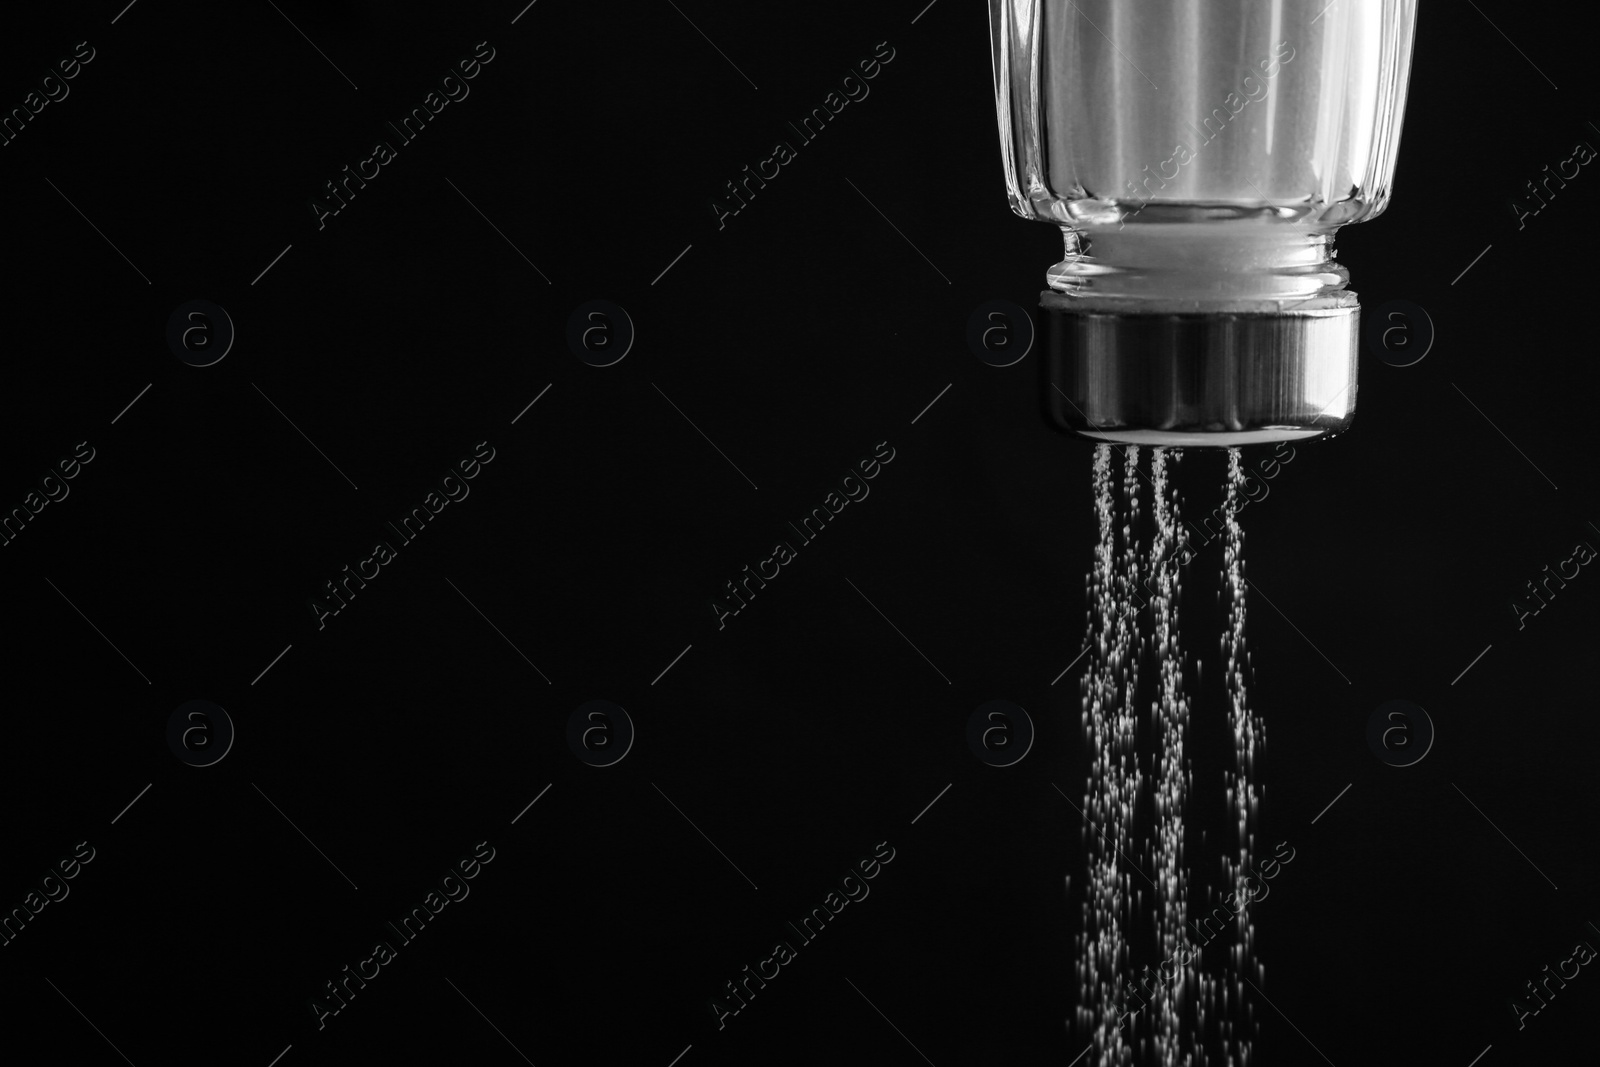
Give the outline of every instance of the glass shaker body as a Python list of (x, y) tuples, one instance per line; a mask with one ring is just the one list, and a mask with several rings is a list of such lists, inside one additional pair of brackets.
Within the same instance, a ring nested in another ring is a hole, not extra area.
[(1354, 414), (1358, 304), (1332, 246), (1338, 227), (1378, 216), (1389, 200), (1410, 65), (1416, 0), (990, 0), (995, 90), (1008, 193), (1015, 213), (1062, 227), (1066, 256), (1049, 270), (1041, 306), (1045, 318), (1046, 410), (1059, 426), (1099, 439), (1160, 444), (1224, 445), (1319, 436), (1343, 430)]

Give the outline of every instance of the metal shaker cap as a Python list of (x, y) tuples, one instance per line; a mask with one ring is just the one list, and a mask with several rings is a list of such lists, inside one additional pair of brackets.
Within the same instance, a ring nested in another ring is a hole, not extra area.
[(1226, 447), (1330, 437), (1350, 428), (1355, 413), (1359, 306), (1355, 293), (1346, 290), (1278, 310), (1182, 312), (1082, 310), (1071, 297), (1049, 289), (1041, 295), (1043, 402), (1046, 418), (1057, 428), (1096, 440), (1130, 444), (1189, 447)]

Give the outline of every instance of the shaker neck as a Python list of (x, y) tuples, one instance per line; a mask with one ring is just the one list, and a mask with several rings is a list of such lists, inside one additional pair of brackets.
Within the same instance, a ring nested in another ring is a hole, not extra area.
[(1236, 220), (1225, 222), (1142, 223), (1115, 228), (1063, 228), (1066, 257), (1047, 272), (1048, 285), (1081, 309), (1137, 313), (1263, 313), (1354, 305), (1356, 294), (1347, 290), (1348, 270), (1336, 262), (1332, 232), (1282, 224), (1244, 224)]

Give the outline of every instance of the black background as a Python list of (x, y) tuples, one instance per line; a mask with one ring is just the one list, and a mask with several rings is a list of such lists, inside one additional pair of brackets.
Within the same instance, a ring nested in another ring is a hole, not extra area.
[[(1079, 680), (1093, 524), (1089, 444), (1052, 433), (1039, 417), (1035, 357), (996, 369), (966, 348), (968, 314), (993, 297), (1032, 307), (1061, 238), (1008, 212), (996, 139), (986, 11), (971, 2), (750, 6), (713, 2), (453, 4), (109, 2), (6, 12), (0, 102), (9, 111), (83, 39), (96, 56), (0, 155), (6, 254), (0, 505), (10, 510), (81, 440), (96, 457), (0, 554), (7, 627), (2, 908), (20, 906), (32, 883), (86, 839), (96, 859), (0, 953), (8, 1047), (81, 1063), (275, 1062), (668, 1063), (1070, 1063), (1088, 1042), (1070, 1023), (1083, 841)], [(1469, 1064), (1535, 1063), (1591, 1048), (1600, 977), (1586, 970), (1519, 1033), (1509, 1000), (1582, 938), (1600, 947), (1592, 668), (1600, 579), (1588, 567), (1520, 631), (1510, 598), (1582, 540), (1600, 546), (1588, 422), (1596, 383), (1590, 326), (1595, 178), (1587, 167), (1519, 231), (1511, 198), (1595, 132), (1590, 38), (1503, 0), (1423, 5), (1392, 207), (1339, 239), (1368, 312), (1399, 298), (1426, 308), (1438, 335), (1425, 360), (1400, 369), (1363, 351), (1357, 426), (1337, 441), (1300, 447), (1244, 515), (1249, 570), (1253, 702), (1266, 721), (1264, 833), (1297, 849), (1255, 914), (1266, 978), (1258, 1063)], [(306, 1003), (479, 840), (496, 850), (471, 889), (320, 1031)], [(308, 203), (481, 40), (496, 51), (470, 88), (320, 231)], [(722, 1031), (706, 1003), (882, 840), (896, 859)], [(896, 457), (820, 537), (720, 631), (710, 601), (881, 440)], [(496, 459), (321, 631), (308, 602), (482, 439)], [(1194, 689), (1197, 812), (1222, 790), (1208, 747), (1226, 711), (1192, 666), (1220, 673), (1219, 549), (1186, 568), (1182, 628)], [(816, 140), (720, 229), (710, 202), (885, 40), (895, 56)], [(1396, 697), (1423, 705), (1438, 731), (1428, 758), (1404, 770), (1380, 763), (1364, 739), (1371, 710)], [(994, 697), (1026, 707), (1039, 733), (1027, 759), (996, 770), (966, 747), (967, 716)], [(238, 734), (224, 762), (186, 767), (165, 743), (172, 709), (197, 697), (225, 707)], [(172, 309), (197, 297), (225, 307), (238, 336), (220, 364), (188, 367), (164, 341)], [(620, 364), (589, 367), (564, 342), (569, 313), (592, 298), (624, 306), (638, 336)], [(568, 715), (593, 698), (626, 707), (638, 738), (616, 766), (587, 767), (566, 744)], [(1208, 514), (1220, 500), (1224, 455), (1191, 451), (1180, 463), (1184, 514)], [(1215, 838), (1191, 842), (1191, 865), (1214, 869)]]

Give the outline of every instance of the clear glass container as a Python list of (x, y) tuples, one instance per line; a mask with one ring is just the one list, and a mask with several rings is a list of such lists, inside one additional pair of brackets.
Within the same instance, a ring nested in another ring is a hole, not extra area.
[(1333, 249), (1337, 228), (1379, 216), (1389, 199), (1410, 66), (1416, 0), (990, 0), (995, 91), (1008, 194), (1016, 214), (1062, 227), (1066, 256), (1047, 272), (1046, 335), (1056, 337), (1052, 383), (1078, 412), (1047, 396), (1053, 419), (1069, 429), (1103, 439), (1205, 445), (1316, 436), (1345, 429), (1354, 413), (1357, 301)]

